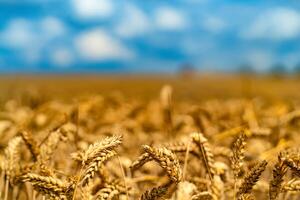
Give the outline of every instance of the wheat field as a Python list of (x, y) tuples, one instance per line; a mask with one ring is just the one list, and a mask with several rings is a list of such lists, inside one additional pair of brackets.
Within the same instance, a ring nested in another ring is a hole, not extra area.
[(216, 78), (208, 80), (184, 80), (180, 82), (174, 79), (154, 79), (134, 81), (119, 80), (114, 82), (109, 80), (97, 82), (77, 81), (77, 86), (70, 90), (73, 81), (56, 80), (40, 82), (34, 79), (31, 83), (34, 87), (29, 87), (19, 79), (7, 80), (2, 79), (0, 89), (2, 93), (0, 97), (0, 200), (38, 200), (53, 199), (76, 200), (133, 200), (137, 199), (146, 200), (166, 199), (175, 200), (224, 200), (228, 199), (241, 200), (264, 199), (293, 200), (300, 199), (300, 134), (300, 100), (297, 86), (298, 80), (279, 80), (273, 79), (266, 81), (262, 79), (250, 80), (239, 80), (235, 78), (223, 79)]

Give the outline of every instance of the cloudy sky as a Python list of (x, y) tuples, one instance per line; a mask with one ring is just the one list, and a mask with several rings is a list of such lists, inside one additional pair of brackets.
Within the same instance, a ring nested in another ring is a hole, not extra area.
[(270, 70), (273, 65), (280, 64), (285, 65), (287, 70), (293, 70), (300, 62), (300, 2), (296, 0), (292, 1), (250, 0), (239, 1), (233, 0), (63, 0), (0, 0), (0, 72), (104, 72), (108, 73), (137, 72), (176, 72), (183, 63), (190, 63), (200, 70), (235, 71), (239, 69), (241, 65), (251, 65), (256, 71), (263, 72)]

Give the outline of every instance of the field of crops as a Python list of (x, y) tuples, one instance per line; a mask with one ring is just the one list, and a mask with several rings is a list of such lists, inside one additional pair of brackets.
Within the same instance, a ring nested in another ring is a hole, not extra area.
[(160, 199), (183, 200), (224, 200), (228, 199), (243, 200), (276, 200), (300, 200), (300, 149), (298, 149), (300, 142), (300, 81), (296, 78), (279, 78), (219, 77), (210, 78), (196, 77), (157, 77), (142, 77), (138, 79), (133, 77), (122, 78), (86, 77), (82, 79), (61, 77), (51, 78), (22, 78), (18, 77), (2, 78), (0, 85), (0, 200), (42, 200), (46, 199), (89, 200), (99, 199), (104, 200), (153, 200)]

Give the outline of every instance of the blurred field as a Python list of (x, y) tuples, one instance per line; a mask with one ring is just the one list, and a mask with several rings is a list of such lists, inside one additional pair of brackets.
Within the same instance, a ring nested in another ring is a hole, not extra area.
[(20, 92), (28, 92), (28, 89), (34, 92), (43, 91), (43, 94), (52, 96), (53, 94), (57, 98), (67, 98), (79, 95), (83, 95), (93, 93), (98, 93), (105, 94), (113, 92), (120, 92), (128, 97), (139, 98), (153, 98), (164, 84), (170, 84), (174, 89), (174, 98), (190, 101), (211, 98), (250, 97), (262, 96), (261, 97), (278, 99), (298, 98), (300, 97), (300, 78), (296, 76), (283, 76), (279, 77), (273, 76), (221, 75), (206, 74), (206, 75), (189, 76), (169, 75), (101, 75), (97, 76), (89, 75), (40, 75), (32, 76), (28, 75), (20, 76), (0, 76), (0, 89), (2, 98), (10, 96)]
[(265, 199), (276, 200), (299, 199), (300, 178), (300, 156), (299, 141), (300, 119), (300, 81), (297, 77), (212, 75), (196, 76), (86, 76), (2, 76), (0, 84), (1, 97), (0, 108), (0, 200), (136, 200), (159, 200), (163, 199), (176, 200), (224, 200), (228, 199), (243, 200)]

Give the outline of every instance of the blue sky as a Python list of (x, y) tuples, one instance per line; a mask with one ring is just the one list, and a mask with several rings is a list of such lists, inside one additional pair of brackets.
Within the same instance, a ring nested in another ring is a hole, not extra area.
[(176, 72), (183, 63), (190, 63), (200, 70), (209, 71), (237, 71), (241, 65), (249, 65), (259, 72), (269, 72), (273, 65), (280, 64), (285, 65), (287, 71), (292, 71), (300, 62), (300, 3), (296, 0), (292, 1), (250, 0), (245, 1), (223, 0), (109, 0), (0, 0), (0, 72), (105, 72), (109, 73), (136, 72)]

